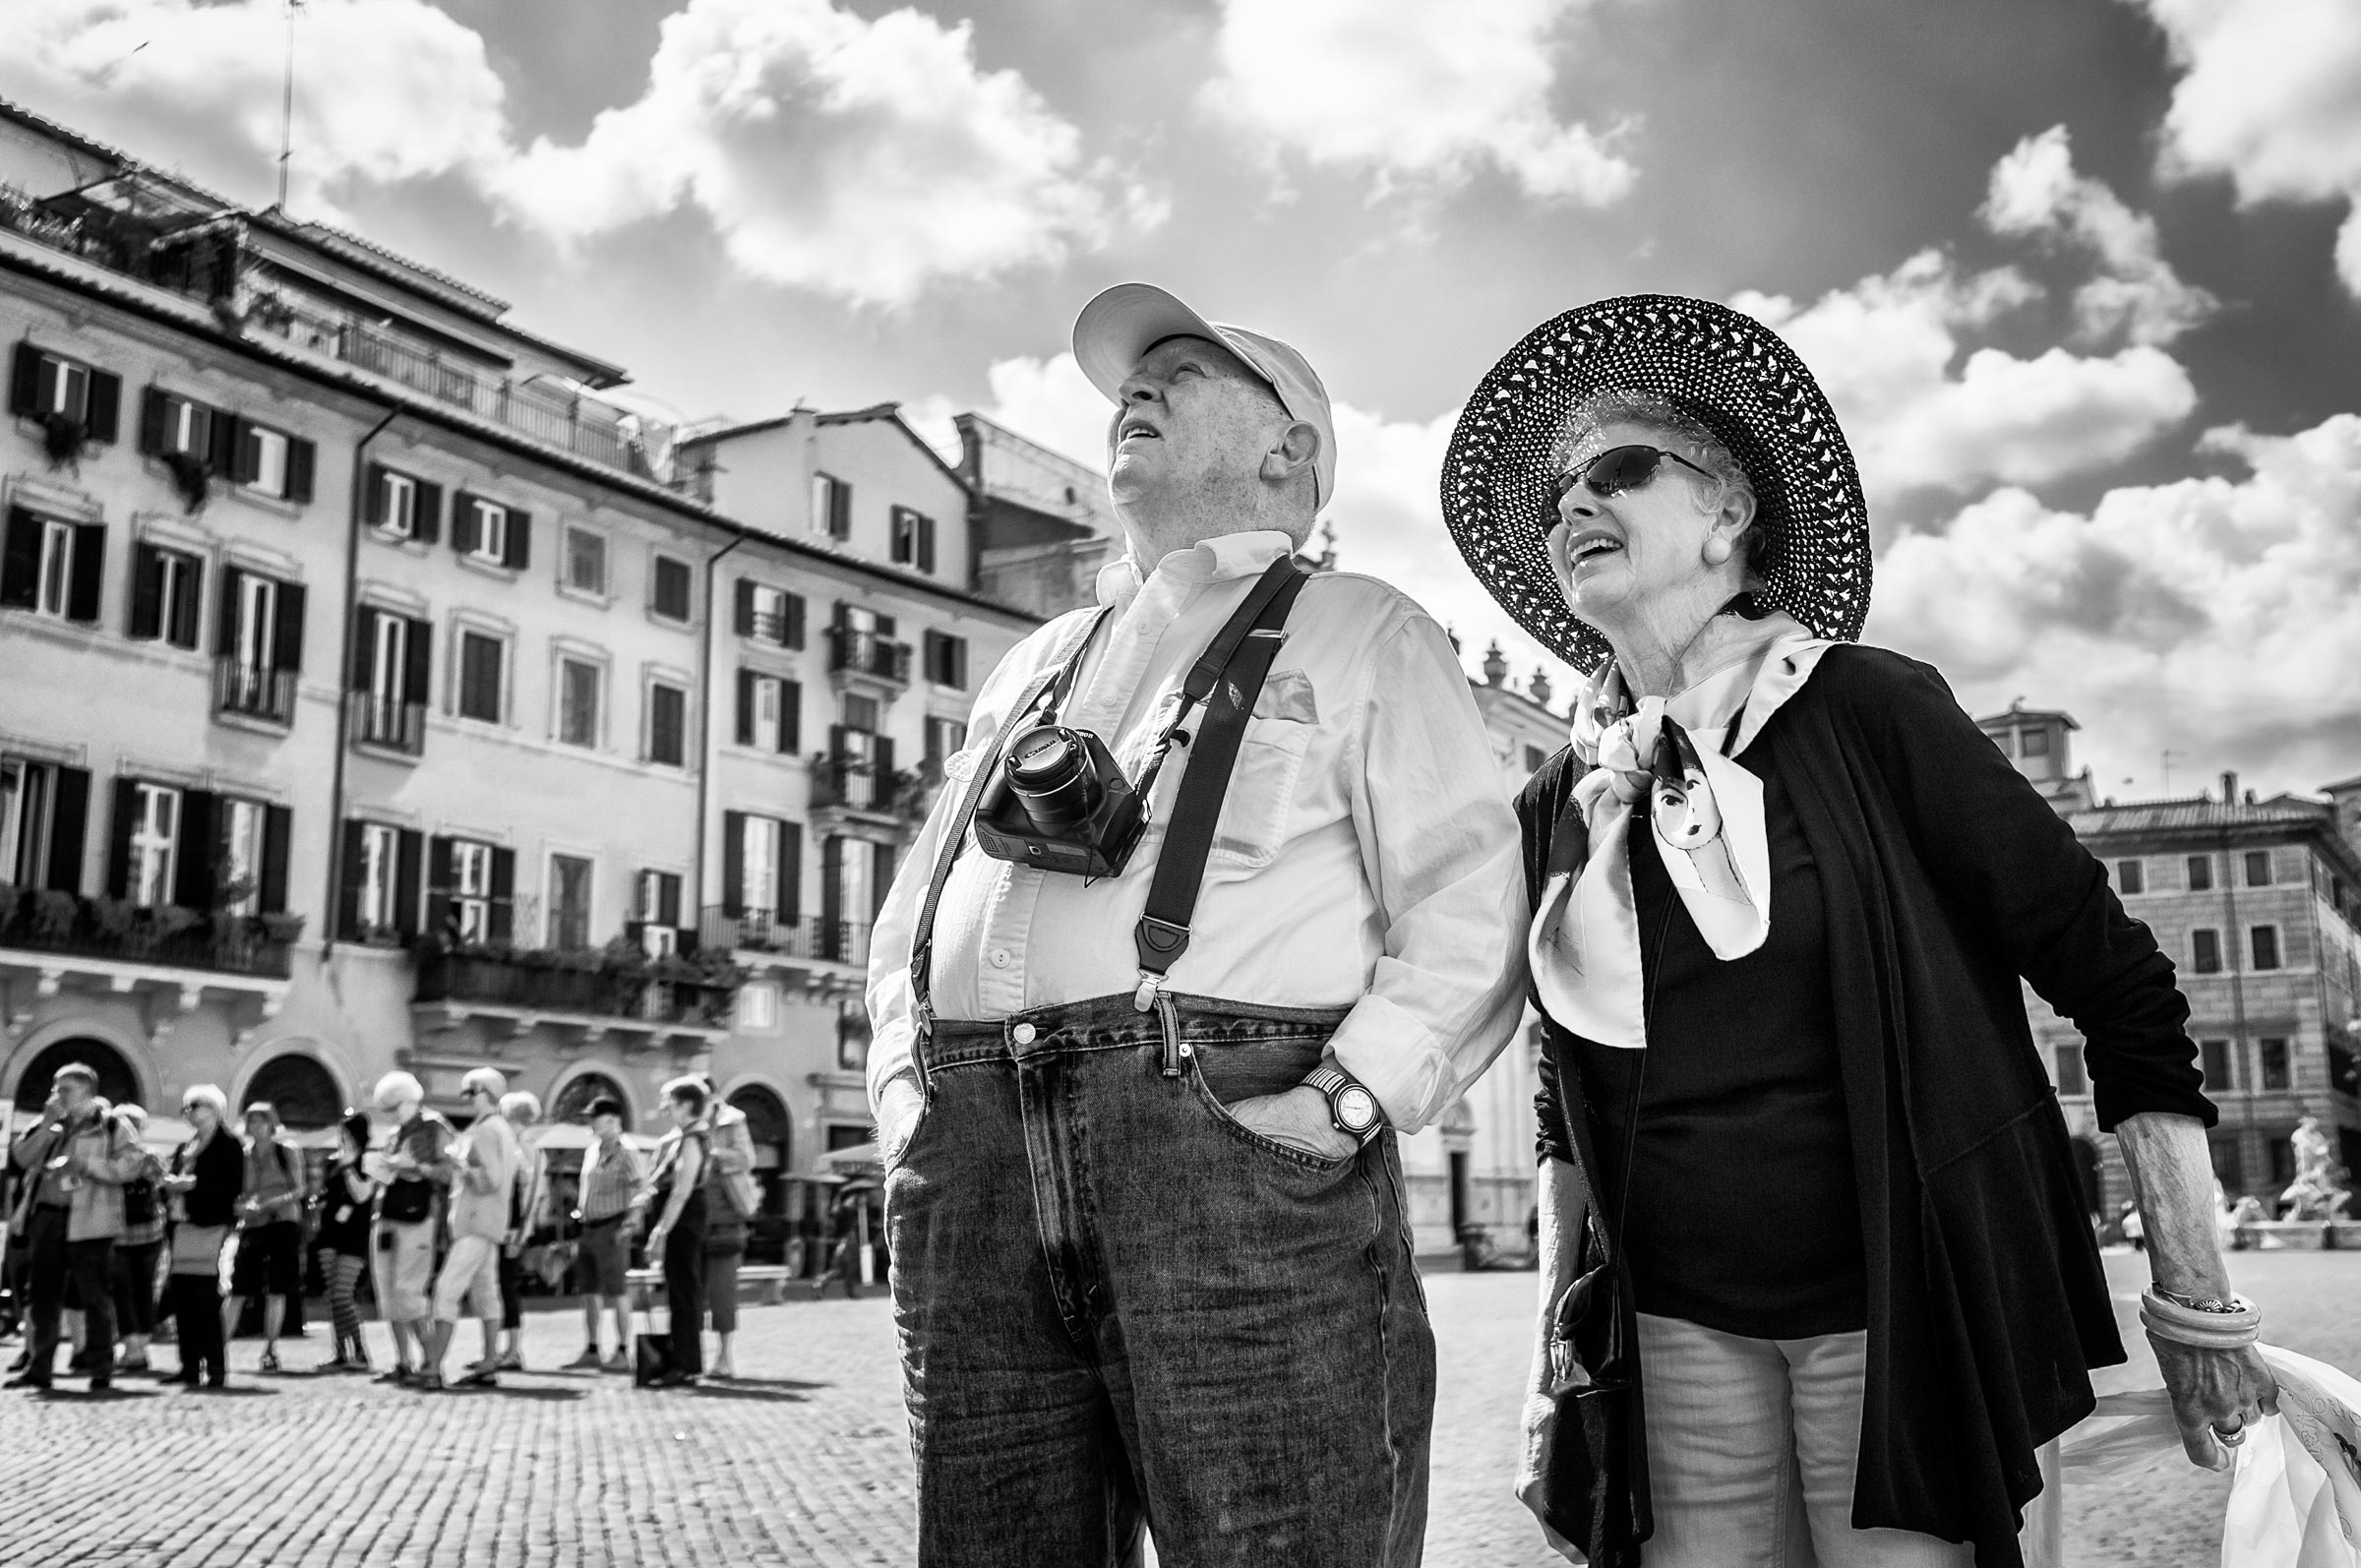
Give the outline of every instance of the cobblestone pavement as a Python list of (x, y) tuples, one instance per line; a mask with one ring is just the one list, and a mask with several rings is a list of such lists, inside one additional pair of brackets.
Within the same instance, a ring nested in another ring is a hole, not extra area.
[[(546, 1371), (507, 1375), (499, 1392), (416, 1396), (346, 1377), (257, 1374), (255, 1342), (234, 1346), (232, 1390), (211, 1395), (129, 1378), (111, 1398), (91, 1399), (72, 1380), (51, 1396), (0, 1395), (0, 1560), (7, 1568), (371, 1564), (371, 1568), (524, 1568), (583, 1564), (898, 1564), (910, 1561), (912, 1492), (887, 1304), (873, 1297), (746, 1309), (737, 1384), (665, 1394), (634, 1391), (623, 1376)], [(1436, 1568), (1537, 1568), (1554, 1561), (1507, 1491), (1533, 1305), (1533, 1275), (1440, 1276), (1427, 1282), (1442, 1353), (1428, 1562)], [(2226, 1482), (2176, 1464), (2106, 1490), (2070, 1491), (2068, 1560), (2079, 1568), (2210, 1565)], [(2240, 1288), (2268, 1305), (2273, 1342), (2355, 1368), (2361, 1363), (2361, 1254), (2239, 1254), (2232, 1265)], [(579, 1316), (545, 1311), (528, 1319), (527, 1364), (554, 1368), (578, 1350)], [(2126, 1328), (2145, 1260), (2126, 1254), (2107, 1260)], [(2143, 1352), (2134, 1365), (2105, 1374), (2105, 1388), (2152, 1386), (2155, 1370)], [(287, 1352), (297, 1369), (324, 1354), (318, 1334)]]

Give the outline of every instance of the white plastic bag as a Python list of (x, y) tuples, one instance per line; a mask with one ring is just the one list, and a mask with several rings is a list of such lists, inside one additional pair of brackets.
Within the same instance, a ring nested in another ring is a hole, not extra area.
[[(2247, 1441), (2233, 1451), (2232, 1484), (2222, 1532), (2221, 1568), (2361, 1568), (2361, 1382), (2326, 1363), (2264, 1344), (2258, 1349), (2279, 1384), (2279, 1415), (2257, 1423)], [(2065, 1437), (2064, 1468), (2068, 1479), (2087, 1480), (2131, 1475), (2170, 1460), (2186, 1461), (2166, 1393), (2159, 1389), (2101, 1397), (2093, 1415)]]

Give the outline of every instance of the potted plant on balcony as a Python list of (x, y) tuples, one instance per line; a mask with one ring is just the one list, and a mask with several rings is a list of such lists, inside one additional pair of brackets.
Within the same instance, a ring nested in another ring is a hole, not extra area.
[(163, 454), (162, 460), (170, 474), (175, 490), (183, 500), (185, 513), (193, 514), (203, 510), (209, 498), (212, 466), (209, 459), (199, 454), (185, 452), (175, 452)]
[(78, 472), (78, 462), (89, 437), (88, 428), (84, 421), (55, 410), (48, 410), (33, 416), (41, 430), (44, 454), (51, 470), (65, 468)]
[(151, 941), (154, 950), (161, 950), (175, 938), (208, 923), (209, 916), (197, 910), (178, 905), (159, 905), (152, 910), (147, 923)]
[(307, 919), (301, 913), (272, 912), (261, 914), (259, 921), (266, 940), (280, 944), (287, 944), (299, 940)]
[(35, 893), (31, 902), (31, 927), (39, 936), (50, 941), (63, 941), (71, 935), (81, 914), (82, 902), (75, 894), (57, 889), (44, 889)]
[(129, 942), (140, 911), (139, 906), (128, 899), (103, 896), (89, 900), (90, 918), (95, 931), (111, 944), (125, 944)]

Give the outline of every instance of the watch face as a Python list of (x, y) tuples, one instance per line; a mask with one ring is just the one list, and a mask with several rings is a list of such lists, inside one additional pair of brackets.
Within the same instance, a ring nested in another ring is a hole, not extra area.
[(1363, 1133), (1375, 1125), (1379, 1118), (1377, 1106), (1372, 1094), (1364, 1087), (1356, 1084), (1347, 1088), (1337, 1095), (1334, 1105), (1337, 1118), (1345, 1130), (1358, 1134)]

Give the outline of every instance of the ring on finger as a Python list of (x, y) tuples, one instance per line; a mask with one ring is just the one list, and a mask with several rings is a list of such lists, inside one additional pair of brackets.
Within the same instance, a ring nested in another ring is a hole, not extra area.
[(2216, 1440), (2225, 1447), (2237, 1447), (2246, 1440), (2248, 1433), (2242, 1417), (2238, 1425), (2226, 1428), (2216, 1423), (2212, 1428), (2212, 1433)]

